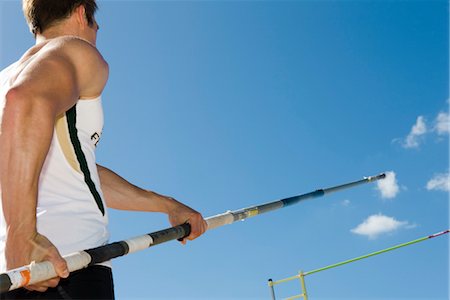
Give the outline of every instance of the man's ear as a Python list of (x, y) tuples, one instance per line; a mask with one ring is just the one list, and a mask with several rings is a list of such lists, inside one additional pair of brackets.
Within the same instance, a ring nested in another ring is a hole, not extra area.
[(74, 10), (74, 14), (78, 23), (84, 27), (84, 26), (88, 26), (88, 21), (87, 21), (85, 8), (83, 5), (80, 5)]

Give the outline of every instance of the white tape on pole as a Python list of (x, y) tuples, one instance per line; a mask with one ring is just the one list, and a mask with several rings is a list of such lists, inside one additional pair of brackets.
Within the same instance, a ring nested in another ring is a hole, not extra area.
[[(37, 283), (52, 278), (57, 277), (56, 272), (52, 264), (48, 260), (43, 262), (37, 263), (33, 262), (29, 265), (25, 267), (14, 270), (15, 275), (13, 281), (13, 289), (27, 285)], [(66, 260), (69, 271), (70, 272), (82, 269), (88, 266), (91, 260), (91, 256), (84, 251), (73, 253), (62, 257)]]
[(124, 241), (128, 244), (129, 248), (128, 254), (129, 253), (131, 253), (146, 249), (147, 248), (151, 245), (153, 244), (153, 240), (151, 236), (147, 235), (142, 235), (144, 236), (140, 236)]
[(11, 289), (16, 289), (25, 285), (28, 284), (29, 276), (29, 266), (25, 266), (13, 270), (9, 272), (10, 279), (12, 284)]
[(91, 256), (87, 253), (84, 251), (78, 251), (80, 252), (73, 253), (63, 257), (66, 261), (70, 272), (82, 269), (87, 267), (91, 261)]
[(32, 262), (29, 266), (31, 276), (30, 280), (28, 284), (32, 284), (46, 280), (57, 276), (56, 272), (51, 262), (47, 261), (46, 261), (38, 263)]
[(208, 230), (216, 228), (224, 225), (231, 224), (234, 222), (234, 218), (232, 213), (230, 212), (232, 211), (227, 211), (227, 212), (210, 217), (205, 219), (208, 225)]

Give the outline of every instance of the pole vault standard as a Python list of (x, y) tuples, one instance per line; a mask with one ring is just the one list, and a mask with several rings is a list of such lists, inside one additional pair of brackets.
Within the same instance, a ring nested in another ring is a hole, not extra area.
[(283, 279), (276, 281), (274, 281), (271, 279), (268, 280), (268, 285), (270, 289), (271, 296), (273, 300), (276, 300), (275, 296), (274, 285), (290, 281), (298, 278), (300, 281), (302, 290), (302, 294), (301, 294), (287, 298), (285, 298), (286, 300), (293, 299), (298, 299), (302, 297), (306, 300), (308, 300), (308, 295), (306, 289), (304, 277), (309, 275), (347, 264), (381, 254), (407, 246), (427, 240), (444, 235), (450, 233), (450, 230), (446, 230), (430, 235), (411, 241), (404, 243), (371, 253), (351, 259), (330, 265), (310, 271), (306, 272), (300, 271), (298, 275), (293, 276)]
[[(169, 241), (186, 237), (190, 234), (190, 224), (185, 223), (180, 225), (169, 228), (122, 241), (116, 242), (95, 248), (77, 252), (64, 256), (70, 272), (82, 269), (89, 266), (138, 251)], [(301, 201), (322, 196), (345, 189), (351, 188), (355, 186), (385, 178), (385, 174), (383, 173), (378, 175), (369, 177), (365, 177), (361, 180), (356, 181), (328, 188), (318, 190), (308, 193), (271, 202), (224, 213), (209, 217), (205, 219), (208, 225), (208, 230), (232, 223), (295, 204)], [(35, 263), (15, 269), (0, 274), (0, 293), (10, 291), (27, 285), (37, 283), (57, 276), (52, 264), (48, 261)]]

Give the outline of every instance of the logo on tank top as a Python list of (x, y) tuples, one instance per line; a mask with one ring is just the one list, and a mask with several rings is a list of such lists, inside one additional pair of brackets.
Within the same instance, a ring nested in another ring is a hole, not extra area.
[(96, 132), (95, 133), (91, 135), (91, 140), (94, 144), (96, 148), (99, 141), (100, 141), (100, 137), (101, 133), (100, 134)]

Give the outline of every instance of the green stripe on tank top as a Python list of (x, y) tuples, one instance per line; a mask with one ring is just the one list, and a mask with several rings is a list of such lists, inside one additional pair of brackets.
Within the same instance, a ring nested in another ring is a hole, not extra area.
[(69, 109), (66, 113), (67, 120), (70, 138), (75, 151), (76, 156), (81, 170), (84, 175), (84, 180), (96, 202), (99, 209), (103, 215), (105, 215), (105, 211), (103, 203), (101, 197), (96, 188), (95, 184), (92, 180), (90, 172), (85, 155), (84, 154), (81, 147), (81, 144), (78, 137), (78, 131), (76, 127), (77, 116), (76, 111), (76, 105)]

